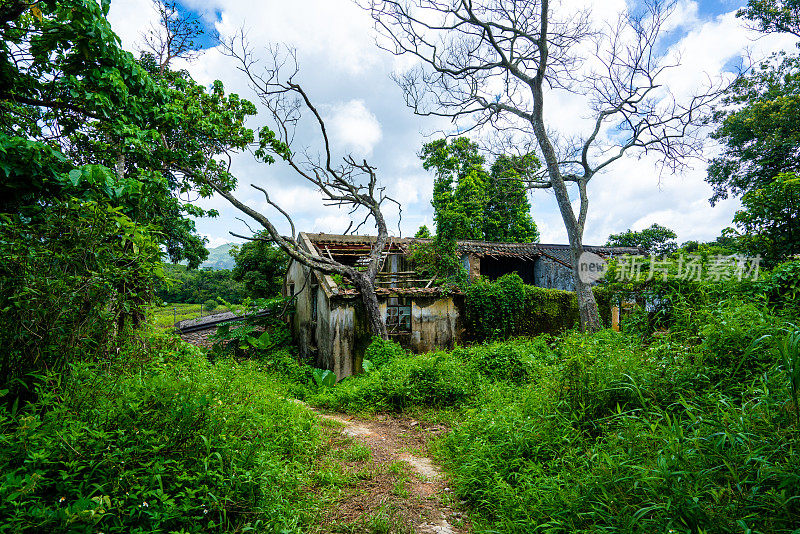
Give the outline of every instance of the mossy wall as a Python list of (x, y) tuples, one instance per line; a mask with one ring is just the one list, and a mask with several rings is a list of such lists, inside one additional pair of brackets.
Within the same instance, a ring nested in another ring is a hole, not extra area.
[[(541, 334), (557, 334), (575, 327), (579, 326), (579, 314), (576, 293), (569, 291), (542, 288), (523, 284), (517, 274), (505, 275), (494, 282), (480, 281), (467, 289), (465, 303), (466, 329), (465, 337), (467, 341), (479, 341), (517, 336), (531, 336)], [(596, 287), (594, 292), (600, 311), (602, 323), (607, 327), (610, 323), (610, 295), (604, 288)]]
[[(535, 335), (545, 333), (556, 334), (578, 326), (580, 321), (576, 293), (569, 291), (536, 287), (526, 285), (523, 316), (520, 325), (519, 335)], [(594, 293), (599, 309), (603, 326), (609, 326), (611, 321), (611, 305), (608, 293), (604, 288), (594, 287)]]

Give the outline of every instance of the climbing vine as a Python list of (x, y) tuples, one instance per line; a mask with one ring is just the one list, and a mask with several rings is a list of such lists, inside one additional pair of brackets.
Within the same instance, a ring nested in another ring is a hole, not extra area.
[[(464, 289), (466, 327), (473, 341), (508, 338), (514, 336), (530, 336), (544, 333), (557, 334), (575, 327), (579, 325), (579, 315), (576, 296), (574, 292), (525, 285), (517, 273), (511, 273), (502, 276), (495, 281), (480, 279)], [(610, 294), (603, 288), (595, 286), (594, 291), (601, 313), (601, 318), (604, 324), (610, 324)]]
[(495, 281), (480, 279), (466, 289), (466, 317), (471, 331), (476, 338), (481, 340), (503, 338), (509, 337), (518, 333), (521, 319), (524, 315), (525, 307), (525, 286), (523, 281), (517, 273), (511, 273), (502, 276)]
[(417, 272), (424, 277), (433, 279), (436, 286), (441, 288), (458, 289), (467, 287), (469, 283), (468, 274), (459, 256), (456, 241), (437, 237), (432, 240), (414, 243), (410, 248), (409, 256)]

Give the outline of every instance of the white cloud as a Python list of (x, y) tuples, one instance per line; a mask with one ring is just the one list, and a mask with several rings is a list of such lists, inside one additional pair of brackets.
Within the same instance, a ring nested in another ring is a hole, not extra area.
[(365, 156), (371, 155), (374, 147), (382, 138), (381, 126), (375, 115), (368, 109), (363, 100), (357, 99), (331, 106), (327, 121), (335, 144), (355, 151), (358, 155)]
[[(397, 58), (374, 47), (371, 17), (349, 0), (304, 0), (296, 2), (237, 0), (183, 0), (186, 5), (221, 15), (216, 27), (224, 37), (243, 26), (249, 29), (249, 37), (258, 55), (268, 43), (284, 42), (297, 48), (300, 65), (299, 79), (328, 121), (337, 159), (350, 150), (359, 153), (375, 165), (388, 194), (403, 202), (402, 233), (411, 236), (422, 223), (431, 226), (432, 175), (423, 170), (417, 155), (425, 139), (420, 131), (433, 131), (443, 125), (435, 120), (417, 117), (404, 105), (402, 93), (388, 75), (413, 63), (410, 58)], [(715, 238), (730, 221), (739, 204), (732, 200), (711, 208), (707, 201), (712, 192), (704, 181), (706, 162), (700, 161), (681, 175), (659, 177), (655, 158), (626, 157), (613, 164), (605, 174), (596, 177), (590, 186), (590, 205), (585, 240), (586, 244), (603, 244), (608, 235), (630, 228), (640, 229), (656, 222), (676, 229), (680, 241)], [(795, 50), (791, 37), (773, 35), (756, 40), (732, 13), (704, 19), (693, 0), (680, 0), (665, 43), (676, 58), (680, 54), (682, 65), (667, 75), (664, 83), (677, 95), (690, 95), (707, 76), (716, 76), (748, 46), (756, 58), (766, 57), (773, 49)], [(342, 232), (350, 221), (345, 211), (324, 207), (318, 193), (280, 161), (270, 166), (255, 161), (248, 152), (234, 157), (232, 170), (239, 179), (238, 194), (244, 202), (275, 215), (265, 204), (262, 195), (248, 186), (253, 182), (265, 188), (293, 216), (298, 230)], [(232, 60), (213, 48), (186, 67), (204, 85), (221, 78), (228, 90), (258, 103)], [(149, 0), (113, 0), (110, 15), (112, 25), (127, 49), (133, 49), (154, 16)], [(546, 96), (545, 117), (562, 134), (586, 134), (586, 96), (559, 94), (551, 90)], [(566, 242), (566, 235), (552, 192), (538, 190), (532, 197), (533, 212), (544, 242)], [(232, 240), (227, 231), (249, 232), (236, 218), (242, 216), (221, 198), (198, 200), (199, 205), (219, 209), (221, 217), (197, 221), (199, 231), (219, 242)], [(570, 0), (566, 5), (592, 4), (597, 20), (611, 20), (627, 4), (626, 0)], [(298, 148), (319, 146), (318, 133), (300, 129), (297, 140)], [(387, 206), (387, 224), (397, 233), (398, 214)], [(248, 122), (251, 128), (270, 123), (263, 112)], [(278, 214), (274, 219), (281, 232), (289, 232), (288, 224)]]

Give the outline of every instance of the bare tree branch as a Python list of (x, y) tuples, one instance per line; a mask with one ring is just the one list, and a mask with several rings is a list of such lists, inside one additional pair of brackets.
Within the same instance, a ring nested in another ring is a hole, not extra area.
[[(633, 14), (629, 12), (600, 28), (594, 27), (589, 12), (551, 6), (551, 0), (362, 0), (362, 7), (370, 11), (379, 35), (379, 46), (393, 54), (413, 56), (418, 65), (394, 77), (404, 92), (406, 103), (419, 115), (451, 118), (459, 135), (488, 128), (529, 148), (534, 141), (545, 164), (543, 172), (526, 178), (530, 189), (552, 189), (570, 240), (573, 268), (577, 269), (589, 204), (587, 186), (594, 176), (630, 152), (659, 155), (664, 166), (673, 171), (682, 170), (688, 158), (700, 156), (703, 145), (701, 133), (702, 114), (722, 91), (721, 83), (709, 81), (704, 89), (681, 102), (661, 83), (665, 73), (679, 64), (663, 55), (660, 40), (675, 4), (674, 0), (648, 0)], [(546, 95), (555, 90), (587, 96), (593, 126), (584, 138), (565, 139), (547, 128), (544, 114)], [(600, 321), (592, 294), (574, 272), (583, 325), (596, 329)], [(577, 209), (573, 208), (567, 183), (575, 183), (579, 197)]]
[[(294, 49), (275, 47), (268, 48), (269, 63), (262, 66), (243, 29), (223, 44), (224, 53), (235, 60), (240, 71), (247, 77), (251, 87), (271, 116), (273, 127), (260, 130), (260, 146), (255, 155), (267, 161), (282, 160), (298, 175), (321, 191), (323, 204), (347, 209), (361, 220), (354, 228), (352, 221), (346, 232), (355, 232), (372, 222), (378, 236), (368, 255), (359, 265), (362, 269), (340, 263), (330, 257), (321, 256), (301, 246), (293, 221), (289, 214), (272, 200), (264, 188), (252, 185), (265, 195), (267, 203), (278, 211), (288, 222), (291, 228), (291, 237), (281, 236), (269, 218), (241, 202), (230, 192), (215, 184), (210, 185), (237, 208), (255, 220), (265, 228), (271, 239), (293, 259), (322, 273), (341, 274), (351, 280), (360, 291), (374, 335), (387, 338), (385, 323), (379, 313), (374, 281), (380, 268), (380, 261), (389, 243), (388, 231), (381, 205), (387, 201), (400, 204), (385, 194), (385, 189), (379, 186), (376, 169), (365, 160), (358, 161), (351, 155), (346, 155), (336, 164), (333, 155), (327, 127), (321, 113), (300, 83), (296, 80), (299, 70)], [(321, 141), (320, 153), (312, 154), (308, 149), (293, 151), (296, 131), (304, 113), (312, 120)]]

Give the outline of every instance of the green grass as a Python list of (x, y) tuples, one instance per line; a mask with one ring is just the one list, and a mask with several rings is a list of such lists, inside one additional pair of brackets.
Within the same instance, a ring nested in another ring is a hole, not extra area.
[[(775, 320), (735, 304), (720, 308), (727, 321), (715, 328), (718, 314), (705, 314), (699, 341), (670, 337), (650, 340), (606, 330), (590, 335), (577, 333), (480, 345), (424, 355), (405, 354), (383, 341), (371, 350), (384, 363), (374, 370), (309, 396), (310, 403), (358, 413), (403, 411), (423, 420), (444, 421), (453, 429), (433, 443), (434, 455), (449, 474), (453, 497), (468, 504), (476, 532), (607, 533), (797, 533), (800, 526), (800, 442), (787, 366), (776, 350), (765, 347), (756, 359), (737, 356)], [(392, 493), (405, 495), (405, 481), (399, 480)]]
[(320, 441), (320, 427), (316, 417), (303, 407), (284, 399), (273, 376), (258, 371), (256, 364), (222, 361), (211, 364), (200, 350), (178, 341), (168, 341), (135, 366), (136, 372), (114, 372), (94, 366), (76, 365), (69, 376), (49, 375), (39, 391), (38, 402), (24, 407), (0, 405), (0, 515), (3, 519), (0, 532), (107, 533), (154, 532), (304, 532), (312, 519), (313, 500), (302, 488), (310, 478)]
[(220, 305), (210, 312), (204, 307), (201, 316), (201, 304), (173, 303), (169, 303), (165, 306), (154, 306), (149, 309), (148, 316), (156, 327), (161, 328), (171, 328), (177, 322), (189, 319), (195, 319), (204, 316), (232, 311), (237, 312), (242, 310), (241, 306), (234, 305), (230, 308)]

